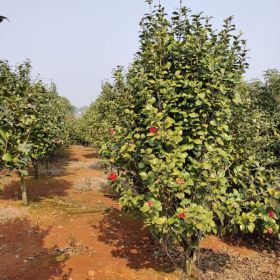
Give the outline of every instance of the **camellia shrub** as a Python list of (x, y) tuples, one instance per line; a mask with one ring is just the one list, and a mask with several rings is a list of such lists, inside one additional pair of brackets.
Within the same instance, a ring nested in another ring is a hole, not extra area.
[(68, 144), (70, 135), (72, 119), (74, 112), (74, 108), (66, 98), (58, 95), (56, 90), (56, 86), (53, 84), (49, 87), (45, 85), (40, 81), (38, 81), (32, 85), (31, 89), (33, 93), (35, 101), (33, 105), (36, 109), (34, 114), (36, 121), (32, 127), (32, 128), (29, 140), (32, 144), (30, 155), (33, 167), (34, 167), (34, 175), (35, 179), (38, 179), (39, 173), (39, 166), (40, 162), (46, 161), (48, 162), (52, 156), (56, 153), (59, 148)]
[(246, 84), (243, 84), (240, 90), (240, 102), (236, 108), (234, 108), (234, 118), (233, 129), (240, 134), (238, 138), (241, 147), (242, 145), (245, 151), (248, 148), (253, 150), (262, 166), (267, 170), (274, 170), (278, 175), (280, 170), (280, 120), (280, 72), (274, 69), (266, 70), (264, 76), (264, 81), (254, 80)]
[(0, 169), (6, 168), (17, 172), (21, 179), (21, 187), (23, 204), (27, 204), (27, 194), (24, 177), (28, 175), (28, 167), (32, 161), (35, 171), (35, 177), (38, 177), (38, 163), (49, 158), (60, 147), (67, 142), (68, 135), (67, 122), (67, 118), (71, 113), (69, 110), (70, 103), (56, 93), (54, 86), (48, 87), (40, 81), (33, 82), (30, 77), (31, 65), (29, 61), (12, 68), (7, 61), (0, 61), (0, 162)]
[(133, 99), (127, 88), (127, 85), (122, 67), (117, 67), (113, 72), (113, 81), (112, 83), (108, 81), (104, 82), (102, 86), (102, 91), (100, 95), (85, 114), (82, 119), (79, 120), (79, 128), (82, 133), (80, 134), (84, 139), (85, 142), (92, 143), (96, 148), (100, 150), (103, 156), (110, 158), (111, 151), (121, 147), (121, 141), (116, 141), (117, 131), (122, 134), (126, 134), (125, 130), (129, 130), (130, 119), (127, 119), (127, 115), (124, 111), (129, 104), (133, 104)]
[(280, 189), (274, 174), (261, 165), (254, 150), (242, 147), (240, 139), (247, 135), (240, 135), (234, 119), (238, 111), (246, 107), (241, 96), (242, 78), (247, 66), (245, 41), (236, 33), (231, 17), (226, 19), (221, 30), (217, 31), (212, 27), (210, 19), (202, 14), (193, 14), (185, 7), (181, 7), (168, 19), (163, 7), (159, 5), (141, 20), (140, 48), (127, 74), (122, 79), (122, 87), (111, 83), (107, 94), (103, 91), (101, 95), (86, 114), (92, 137), (88, 139), (102, 149), (101, 153), (111, 164), (111, 169), (108, 179), (120, 195), (120, 203), (123, 210), (135, 213), (142, 218), (145, 223), (164, 245), (184, 255), (183, 268), (187, 275), (191, 274), (192, 267), (200, 241), (207, 235), (222, 232), (239, 232), (275, 235), (279, 232), (279, 211)]

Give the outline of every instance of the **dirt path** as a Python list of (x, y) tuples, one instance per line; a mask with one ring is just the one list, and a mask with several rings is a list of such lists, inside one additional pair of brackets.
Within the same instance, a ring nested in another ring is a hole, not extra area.
[[(87, 280), (171, 280), (179, 278), (171, 263), (160, 254), (147, 232), (141, 223), (134, 221), (115, 208), (116, 201), (109, 191), (106, 178), (96, 154), (89, 148), (78, 146), (73, 146), (68, 149), (66, 157), (58, 159), (39, 180), (28, 179), (30, 206), (26, 208), (22, 207), (18, 201), (20, 194), (17, 181), (8, 180), (0, 198), (0, 280), (47, 280), (52, 279)], [(210, 237), (203, 244), (203, 251), (208, 260), (201, 258), (202, 279), (273, 279), (280, 279), (279, 258), (271, 255), (265, 256), (261, 253), (244, 246), (233, 246), (214, 237)], [(267, 262), (265, 266), (261, 264)]]
[[(99, 280), (146, 279), (173, 279), (164, 277), (170, 269), (170, 264), (160, 258), (156, 259), (154, 255), (154, 249), (148, 234), (140, 224), (124, 217), (122, 213), (114, 208), (116, 201), (107, 192), (107, 181), (97, 158), (92, 149), (73, 145), (69, 150), (68, 156), (50, 167), (50, 173), (37, 180), (28, 179), (29, 195), (31, 202), (27, 212), (20, 206), (20, 202), (16, 201), (19, 197), (18, 182), (15, 181), (5, 188), (0, 205), (11, 210), (18, 209), (18, 213), (21, 219), (6, 222), (1, 224), (0, 239), (0, 279), (29, 279), (39, 280), (56, 279), (70, 279), (74, 280), (93, 279)], [(84, 188), (94, 188), (90, 191), (79, 191)]]

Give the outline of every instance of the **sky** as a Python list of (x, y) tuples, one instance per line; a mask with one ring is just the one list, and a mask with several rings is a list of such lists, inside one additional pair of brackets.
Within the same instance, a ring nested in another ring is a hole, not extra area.
[[(59, 94), (68, 98), (74, 106), (80, 107), (92, 103), (100, 93), (102, 81), (111, 78), (112, 69), (119, 65), (127, 67), (131, 63), (139, 45), (139, 21), (148, 10), (148, 6), (144, 0), (43, 0), (0, 0), (0, 14), (8, 17), (10, 21), (0, 23), (0, 59), (7, 59), (12, 66), (31, 58), (33, 69), (33, 76), (40, 75), (47, 84), (51, 81), (56, 83)], [(261, 78), (264, 71), (270, 68), (280, 69), (280, 19), (279, 15), (280, 7), (280, 0), (227, 0), (185, 0), (184, 3), (195, 12), (204, 11), (206, 15), (214, 17), (213, 22), (215, 27), (219, 29), (224, 18), (231, 15), (235, 16), (234, 22), (238, 30), (242, 30), (248, 43), (250, 67), (246, 74), (246, 79)], [(180, 0), (162, 0), (161, 2), (170, 14), (179, 4)]]

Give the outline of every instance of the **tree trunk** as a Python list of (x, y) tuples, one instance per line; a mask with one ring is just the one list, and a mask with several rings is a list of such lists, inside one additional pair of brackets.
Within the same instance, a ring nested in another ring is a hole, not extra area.
[(26, 206), (28, 205), (27, 195), (26, 188), (26, 184), (24, 178), (24, 176), (20, 174), (21, 181), (21, 185), (22, 199), (23, 204)]
[(201, 235), (199, 234), (195, 235), (193, 235), (190, 240), (184, 240), (182, 245), (183, 245), (185, 255), (184, 257), (183, 270), (187, 279), (191, 279), (192, 270), (197, 258), (197, 252), (201, 238)]
[(34, 161), (33, 163), (34, 173), (34, 179), (38, 179), (39, 177), (39, 165), (38, 161)]
[(187, 276), (187, 279), (190, 279), (192, 273), (194, 262), (195, 264), (196, 258), (196, 249), (190, 249), (192, 250), (187, 250), (185, 253), (184, 267), (183, 267), (185, 275)]

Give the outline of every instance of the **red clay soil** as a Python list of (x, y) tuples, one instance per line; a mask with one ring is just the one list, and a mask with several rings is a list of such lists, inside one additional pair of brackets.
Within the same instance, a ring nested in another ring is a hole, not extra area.
[[(47, 280), (51, 279), (86, 280), (169, 280), (180, 279), (180, 275), (168, 258), (161, 254), (146, 228), (141, 223), (134, 220), (115, 208), (116, 200), (109, 190), (104, 172), (100, 166), (100, 161), (91, 148), (76, 146), (71, 146), (63, 157), (56, 159), (55, 163), (51, 165), (48, 171), (42, 170), (43, 175), (39, 180), (27, 179), (28, 193), (30, 204), (27, 208), (23, 207), (18, 200), (20, 198), (19, 183), (16, 178), (9, 178), (0, 197), (0, 280)], [(257, 280), (268, 279), (280, 279), (280, 266), (279, 255), (276, 251), (257, 250), (245, 244), (231, 244), (216, 237), (209, 237), (203, 243), (194, 279), (253, 279)], [(91, 184), (92, 190), (84, 191), (79, 186), (86, 184), (85, 179)], [(16, 209), (19, 213), (18, 217), (10, 216), (9, 212)]]

